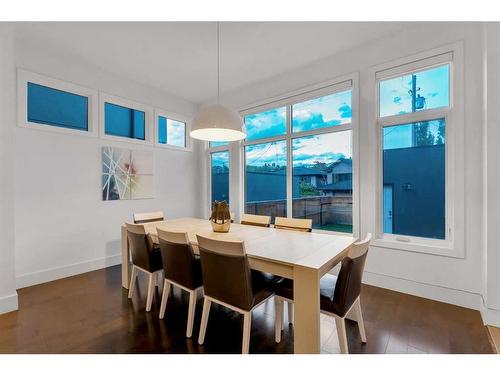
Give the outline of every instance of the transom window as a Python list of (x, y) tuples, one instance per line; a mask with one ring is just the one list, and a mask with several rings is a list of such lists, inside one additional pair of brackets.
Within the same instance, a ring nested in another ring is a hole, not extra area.
[(157, 130), (158, 142), (159, 144), (168, 145), (185, 148), (186, 146), (186, 123), (184, 122), (172, 119), (165, 116), (160, 115), (157, 117), (158, 125)]
[(397, 68), (399, 74), (391, 76), (391, 70), (377, 73), (385, 78), (378, 79), (378, 122), (380, 127), (382, 156), (381, 221), (380, 230), (385, 237), (407, 242), (421, 238), (443, 240), (447, 239), (447, 196), (446, 192), (447, 180), (447, 120), (452, 109), (450, 82), (451, 61), (444, 61), (437, 66), (421, 67), (417, 70), (411, 70), (411, 64), (403, 73), (401, 65)]
[(351, 81), (303, 96), (291, 97), (275, 107), (266, 106), (263, 110), (253, 110), (244, 116), (247, 133), (247, 139), (243, 142), (244, 152), (245, 179), (244, 183), (245, 213), (271, 216), (274, 223), (275, 216), (313, 219), (313, 228), (318, 229), (352, 233), (353, 227), (352, 99)]

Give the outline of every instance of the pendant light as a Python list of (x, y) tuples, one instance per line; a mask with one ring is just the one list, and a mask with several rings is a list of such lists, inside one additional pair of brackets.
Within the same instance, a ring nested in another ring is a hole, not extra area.
[(219, 22), (217, 22), (217, 104), (204, 107), (199, 112), (192, 121), (190, 134), (192, 138), (209, 141), (234, 141), (243, 139), (247, 136), (244, 131), (244, 126), (242, 118), (236, 111), (220, 105), (220, 51)]

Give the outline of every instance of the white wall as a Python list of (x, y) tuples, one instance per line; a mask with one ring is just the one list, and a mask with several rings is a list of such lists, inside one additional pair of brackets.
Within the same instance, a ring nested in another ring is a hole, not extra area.
[(484, 209), (486, 218), (485, 231), (486, 238), (484, 252), (484, 284), (485, 299), (486, 304), (483, 316), (487, 323), (500, 327), (500, 249), (498, 235), (500, 224), (500, 137), (500, 114), (498, 107), (500, 100), (500, 23), (490, 23), (485, 26), (487, 73), (486, 72), (487, 86), (485, 91), (486, 97), (486, 132), (485, 136), (486, 150), (486, 172), (485, 176), (486, 196), (484, 203)]
[[(465, 162), (462, 167), (465, 178), (465, 258), (453, 258), (380, 247), (372, 247), (367, 264), (365, 282), (413, 294), (479, 309), (482, 304), (481, 260), (482, 232), (482, 143), (482, 25), (475, 23), (435, 23), (418, 25), (401, 33), (328, 58), (294, 71), (288, 72), (260, 83), (223, 96), (222, 102), (235, 108), (241, 107), (353, 72), (359, 72), (360, 78), (360, 223), (361, 233), (374, 230), (374, 209), (376, 178), (376, 130), (371, 114), (374, 110), (373, 85), (370, 75), (370, 67), (462, 40), (465, 51), (464, 63), (465, 75), (465, 130), (466, 148), (459, 151), (464, 153)], [(240, 182), (233, 180), (232, 190), (240, 190)], [(239, 198), (236, 193), (231, 197)], [(231, 204), (237, 206), (238, 201)]]
[[(106, 266), (120, 263), (120, 225), (131, 218), (133, 212), (163, 210), (167, 217), (199, 216), (199, 159), (196, 144), (193, 152), (168, 150), (121, 142), (21, 128), (10, 123), (15, 132), (15, 235), (16, 275), (18, 288)], [(152, 106), (188, 116), (192, 116), (197, 109), (196, 105), (163, 92), (138, 84), (83, 63), (83, 59), (69, 55), (44, 45), (42, 49), (26, 40), (18, 40), (16, 41), (15, 62), (17, 67), (99, 90)], [(155, 199), (114, 201), (101, 201), (101, 145), (109, 145), (126, 148), (155, 150)]]
[(15, 287), (14, 222), (14, 129), (12, 125), (15, 120), (15, 95), (14, 62), (13, 58), (14, 46), (12, 32), (1, 24), (0, 27), (0, 151), (0, 265), (0, 313), (17, 309), (18, 302)]

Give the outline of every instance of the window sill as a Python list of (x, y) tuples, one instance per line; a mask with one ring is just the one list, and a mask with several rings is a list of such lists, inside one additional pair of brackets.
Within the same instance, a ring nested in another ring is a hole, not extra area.
[(449, 241), (431, 240), (422, 240), (422, 242), (404, 242), (391, 238), (379, 238), (371, 241), (371, 246), (411, 252), (423, 253), (433, 255), (464, 259), (465, 255), (462, 247), (454, 246), (453, 242)]

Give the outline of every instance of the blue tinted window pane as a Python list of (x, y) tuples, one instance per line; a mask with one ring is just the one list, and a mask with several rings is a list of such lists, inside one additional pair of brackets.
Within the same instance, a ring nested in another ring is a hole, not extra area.
[(383, 129), (383, 226), (385, 233), (440, 239), (445, 239), (445, 119), (434, 120), (388, 127)]
[(352, 233), (352, 147), (351, 142), (352, 134), (351, 130), (332, 133), (309, 136), (293, 139), (292, 143), (293, 173), (292, 185), (293, 197), (293, 217), (312, 219), (314, 228), (318, 229)]
[(286, 217), (286, 141), (278, 141), (274, 142), (247, 146), (245, 149), (246, 171), (245, 186), (245, 212), (250, 214), (271, 215), (273, 222), (275, 216), (279, 216)]
[(209, 143), (209, 147), (216, 147), (229, 145), (229, 142), (221, 141), (210, 141)]
[(28, 82), (27, 89), (27, 114), (29, 122), (80, 130), (88, 131), (88, 99), (87, 97)]
[(286, 108), (282, 107), (255, 114), (245, 116), (245, 123), (247, 135), (246, 140), (249, 141), (282, 135), (286, 134)]
[(105, 133), (109, 135), (145, 140), (145, 112), (122, 106), (106, 102), (105, 105)]
[(158, 142), (163, 144), (167, 144), (180, 147), (185, 147), (185, 123), (175, 120), (166, 118), (162, 116), (158, 116)]
[(166, 118), (162, 116), (158, 116), (158, 142), (162, 144), (166, 144), (167, 142), (167, 120)]
[(352, 122), (352, 110), (351, 106), (352, 98), (352, 91), (348, 90), (296, 104), (292, 105), (292, 132), (298, 132), (340, 125)]
[(224, 151), (222, 152), (211, 153), (211, 189), (212, 203), (217, 200), (218, 201), (225, 201), (229, 203), (229, 151)]
[(425, 110), (449, 106), (449, 65), (444, 65), (439, 67), (410, 74), (386, 80), (380, 82), (380, 109), (379, 107), (380, 117), (403, 114)]

